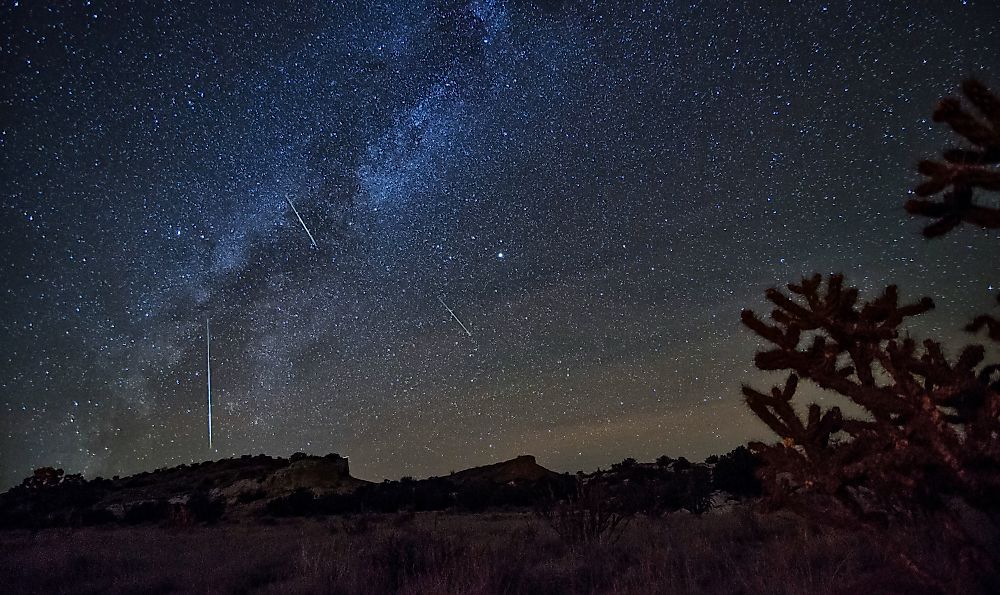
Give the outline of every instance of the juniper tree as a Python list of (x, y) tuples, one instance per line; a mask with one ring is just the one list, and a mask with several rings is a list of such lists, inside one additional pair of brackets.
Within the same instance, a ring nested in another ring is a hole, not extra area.
[[(767, 321), (748, 309), (741, 314), (743, 323), (771, 345), (754, 356), (760, 370), (789, 372), (784, 384), (764, 393), (744, 385), (746, 405), (782, 440), (775, 444), (750, 444), (766, 463), (760, 473), (771, 504), (789, 506), (817, 520), (879, 531), (896, 521), (934, 522), (941, 529), (940, 538), (961, 549), (959, 576), (995, 579), (1000, 563), (995, 546), (978, 534), (984, 525), (991, 526), (995, 538), (1000, 517), (1000, 363), (987, 363), (982, 345), (968, 345), (951, 361), (940, 342), (929, 339), (919, 342), (903, 329), (904, 322), (935, 307), (930, 298), (902, 304), (896, 286), (889, 286), (875, 299), (861, 302), (857, 288), (846, 286), (842, 275), (831, 275), (825, 280), (818, 274), (787, 286), (787, 293), (772, 287), (765, 296), (775, 306)], [(922, 161), (917, 169), (929, 178), (915, 189), (916, 198), (905, 203), (908, 213), (937, 219), (923, 230), (925, 237), (940, 237), (963, 222), (988, 229), (1000, 228), (1000, 209), (975, 202), (977, 191), (1000, 191), (1000, 100), (977, 81), (965, 82), (963, 92), (982, 117), (969, 113), (957, 98), (943, 99), (934, 114), (935, 121), (945, 122), (970, 142), (972, 147), (946, 150), (943, 162)], [(865, 414), (848, 417), (840, 407), (810, 404), (802, 417), (792, 403), (801, 380), (852, 401)], [(965, 328), (973, 333), (985, 328), (990, 339), (1000, 340), (1000, 324), (993, 316), (979, 315)], [(945, 585), (897, 551), (911, 570), (930, 584)], [(928, 198), (942, 192), (940, 202)]]

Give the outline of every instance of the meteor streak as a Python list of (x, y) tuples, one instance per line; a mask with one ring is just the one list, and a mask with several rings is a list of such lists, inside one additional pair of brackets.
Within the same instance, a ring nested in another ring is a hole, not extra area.
[(439, 295), (438, 300), (442, 305), (449, 313), (454, 320), (459, 324), (469, 337), (472, 337), (472, 334), (463, 322), (459, 319), (455, 313), (443, 300)]
[(208, 441), (210, 451), (213, 447), (212, 414), (211, 372), (210, 345), (210, 332), (209, 319), (206, 317), (206, 349), (207, 393), (207, 415)]
[(294, 213), (298, 219), (303, 228), (309, 237), (314, 248), (319, 248), (313, 236), (307, 226), (289, 197), (286, 196), (286, 200), (292, 209)]

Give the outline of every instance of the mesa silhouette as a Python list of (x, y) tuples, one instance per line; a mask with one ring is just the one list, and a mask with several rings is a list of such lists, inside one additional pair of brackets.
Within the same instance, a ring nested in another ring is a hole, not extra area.
[(176, 526), (225, 522), (242, 523), (277, 517), (454, 510), (477, 512), (488, 510), (545, 509), (575, 496), (582, 487), (601, 493), (611, 509), (619, 513), (660, 512), (684, 509), (699, 512), (760, 493), (754, 474), (758, 462), (743, 446), (722, 457), (711, 457), (703, 464), (663, 456), (654, 463), (639, 463), (631, 458), (594, 473), (558, 473), (541, 466), (531, 455), (424, 479), (404, 478), (376, 483), (351, 476), (348, 459), (338, 454), (319, 456), (297, 453), (288, 458), (260, 455), (181, 465), (124, 477), (87, 479), (49, 467), (39, 469), (19, 485), (0, 495), (0, 528), (33, 528), (114, 524), (162, 524)]

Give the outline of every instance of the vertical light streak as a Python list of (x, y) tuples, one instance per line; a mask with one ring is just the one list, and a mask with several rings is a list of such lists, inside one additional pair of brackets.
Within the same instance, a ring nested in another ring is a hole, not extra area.
[(208, 443), (211, 451), (213, 448), (212, 408), (211, 372), (210, 337), (210, 326), (209, 319), (206, 317), (206, 354), (207, 388), (207, 415)]

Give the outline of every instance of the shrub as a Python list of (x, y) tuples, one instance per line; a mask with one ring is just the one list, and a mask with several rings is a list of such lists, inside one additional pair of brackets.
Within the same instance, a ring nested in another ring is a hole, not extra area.
[(616, 472), (620, 472), (629, 470), (635, 468), (637, 461), (633, 458), (630, 457), (625, 459), (619, 463), (612, 464), (611, 471)]
[(219, 521), (223, 516), (225, 509), (225, 501), (218, 498), (212, 499), (207, 492), (200, 491), (193, 492), (188, 500), (187, 507), (196, 522), (208, 524), (213, 524)]
[(127, 509), (124, 516), (123, 521), (127, 524), (155, 523), (163, 521), (168, 517), (169, 511), (168, 502), (158, 500), (141, 502)]
[(315, 497), (312, 491), (307, 488), (298, 488), (289, 495), (273, 499), (266, 504), (265, 509), (267, 513), (276, 516), (307, 516), (313, 514), (315, 510)]
[(537, 514), (547, 522), (565, 543), (571, 544), (592, 543), (613, 543), (617, 541), (633, 516), (630, 512), (617, 509), (610, 497), (605, 484), (595, 481), (587, 482), (577, 479), (575, 492), (568, 497), (548, 506), (537, 509)]
[(712, 484), (715, 489), (724, 491), (738, 497), (756, 497), (762, 493), (761, 483), (757, 476), (757, 472), (761, 464), (760, 459), (745, 446), (740, 446), (732, 451), (716, 458), (712, 479)]
[(262, 489), (257, 489), (255, 490), (248, 490), (240, 492), (237, 497), (237, 503), (246, 504), (262, 499), (266, 496), (266, 492)]

